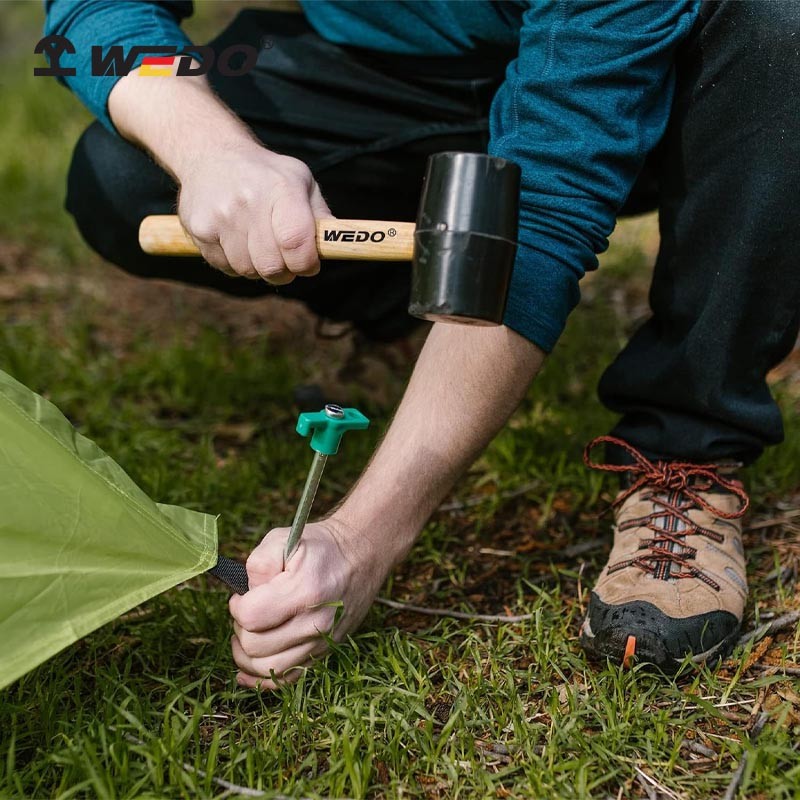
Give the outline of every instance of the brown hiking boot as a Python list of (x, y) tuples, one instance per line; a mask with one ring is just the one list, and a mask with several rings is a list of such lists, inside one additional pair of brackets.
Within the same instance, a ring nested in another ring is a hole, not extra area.
[[(750, 504), (741, 482), (724, 474), (734, 468), (721, 465), (650, 461), (624, 441), (607, 436), (594, 439), (585, 450), (585, 462), (590, 468), (621, 473), (628, 483), (612, 504), (615, 511), (614, 543), (608, 562), (594, 588), (579, 640), (589, 656), (629, 665), (634, 658), (654, 664), (666, 672), (675, 672), (687, 654), (696, 662), (715, 662), (728, 655), (738, 636), (747, 595), (745, 560), (741, 535), (741, 519)], [(597, 464), (590, 459), (593, 448), (605, 442), (624, 449), (634, 461), (627, 465)]]

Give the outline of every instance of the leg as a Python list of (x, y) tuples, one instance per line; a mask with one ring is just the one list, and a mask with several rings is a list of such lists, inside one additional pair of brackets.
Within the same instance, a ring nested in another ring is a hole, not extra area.
[[(322, 40), (299, 14), (245, 11), (211, 44), (220, 49), (233, 42), (259, 43), (268, 36), (274, 47), (262, 51), (256, 70), (244, 78), (213, 77), (214, 89), (245, 120), (268, 147), (304, 160), (315, 174), (335, 215), (406, 220), (414, 218), (427, 154), (444, 149), (480, 150), (485, 148), (490, 87), (502, 78), (499, 70), (488, 78), (468, 77), (457, 83), (435, 77), (447, 74), (446, 66), (338, 47)], [(327, 262), (320, 275), (276, 289), (260, 282), (230, 279), (197, 259), (146, 256), (138, 249), (137, 228), (144, 215), (174, 211), (176, 189), (169, 177), (139, 150), (95, 124), (86, 131), (76, 149), (69, 175), (67, 205), (88, 243), (108, 260), (140, 276), (185, 281), (244, 296), (274, 294), (303, 300), (316, 313), (338, 320), (350, 320), (373, 339), (403, 336), (416, 323), (406, 312), (409, 283), (409, 266), (348, 262)]]
[(652, 315), (602, 378), (599, 392), (605, 405), (624, 416), (613, 432), (653, 458), (711, 461), (728, 458), (752, 462), (764, 447), (782, 441), (781, 417), (764, 379), (769, 369), (787, 355), (796, 340), (800, 318), (800, 270), (795, 260), (800, 244), (800, 221), (795, 201), (800, 174), (800, 87), (796, 66), (800, 6), (791, 2), (725, 2), (704, 4), (698, 24), (678, 59), (676, 99), (663, 147), (660, 200), (661, 247), (651, 290)]
[(800, 7), (792, 3), (724, 2), (704, 4), (697, 24), (678, 58), (676, 96), (663, 150), (660, 189), (661, 246), (651, 291), (652, 316), (601, 379), (600, 394), (606, 405), (623, 414), (609, 452), (610, 464), (588, 462), (594, 442), (587, 453), (588, 465), (623, 474), (627, 479), (615, 501), (614, 547), (593, 591), (581, 632), (581, 643), (590, 656), (625, 663), (636, 657), (673, 672), (688, 655), (695, 661), (716, 661), (726, 656), (737, 640), (748, 593), (740, 522), (749, 505), (744, 489), (727, 468), (712, 463), (725, 458), (748, 461), (782, 437), (781, 418), (764, 379), (770, 367), (786, 355), (795, 341), (800, 320), (800, 272), (794, 262), (800, 234), (794, 200), (800, 169), (795, 34), (800, 23)]

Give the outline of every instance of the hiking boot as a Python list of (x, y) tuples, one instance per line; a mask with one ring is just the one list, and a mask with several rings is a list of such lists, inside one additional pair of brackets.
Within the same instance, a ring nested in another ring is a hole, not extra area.
[[(736, 465), (722, 465), (651, 461), (625, 442), (605, 435), (588, 444), (584, 458), (588, 467), (622, 474), (624, 487), (611, 505), (615, 512), (614, 541), (609, 560), (592, 592), (588, 612), (580, 630), (580, 643), (589, 656), (630, 666), (634, 659), (654, 664), (665, 672), (674, 673), (688, 654), (693, 661), (714, 663), (727, 656), (738, 638), (747, 594), (745, 560), (741, 534), (741, 519), (750, 504), (742, 484), (731, 475)], [(607, 442), (627, 452), (633, 463), (623, 465), (594, 463), (590, 458), (594, 447)]]

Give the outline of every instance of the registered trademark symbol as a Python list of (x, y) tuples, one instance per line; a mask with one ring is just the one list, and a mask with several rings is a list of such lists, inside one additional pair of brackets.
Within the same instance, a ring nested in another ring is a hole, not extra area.
[(395, 228), (389, 228), (387, 232), (390, 237), (392, 237), (396, 236), (397, 232)]

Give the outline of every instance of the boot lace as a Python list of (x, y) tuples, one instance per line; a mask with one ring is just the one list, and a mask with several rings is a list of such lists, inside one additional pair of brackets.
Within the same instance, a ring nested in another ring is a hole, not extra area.
[[(611, 503), (611, 508), (616, 508), (641, 489), (647, 489), (641, 497), (657, 507), (650, 514), (623, 522), (618, 527), (619, 531), (645, 527), (654, 533), (653, 538), (640, 540), (641, 555), (609, 565), (608, 572), (612, 573), (632, 566), (643, 570), (660, 579), (697, 578), (719, 592), (721, 586), (693, 563), (698, 550), (686, 543), (687, 537), (694, 535), (703, 536), (718, 543), (724, 540), (723, 534), (697, 524), (686, 513), (692, 509), (703, 509), (716, 517), (727, 520), (742, 518), (749, 506), (749, 497), (739, 482), (727, 479), (719, 474), (720, 465), (683, 462), (651, 461), (628, 443), (613, 436), (602, 436), (594, 439), (585, 447), (584, 460), (587, 467), (605, 472), (628, 473), (631, 477), (631, 484)], [(604, 444), (611, 444), (627, 451), (634, 463), (622, 465), (594, 462), (592, 458), (593, 449)], [(741, 502), (734, 512), (728, 512), (713, 505), (702, 495), (716, 486), (735, 495)], [(678, 522), (683, 524), (683, 529), (679, 529)]]

